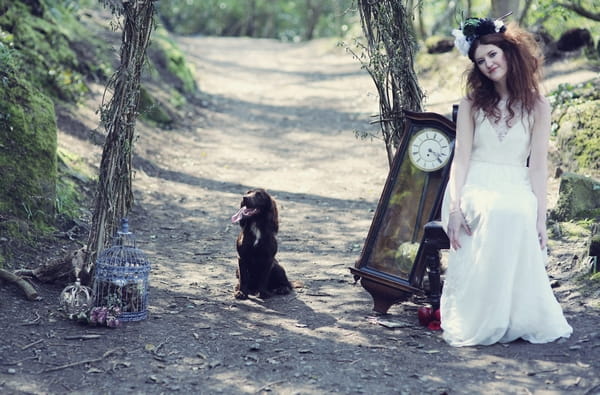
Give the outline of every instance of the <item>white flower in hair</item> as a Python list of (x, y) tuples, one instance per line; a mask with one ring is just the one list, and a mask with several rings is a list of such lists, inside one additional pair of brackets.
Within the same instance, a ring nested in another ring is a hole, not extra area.
[(504, 23), (501, 19), (497, 19), (494, 21), (495, 31), (496, 33), (501, 32), (503, 27), (504, 27)]
[(470, 48), (471, 43), (469, 42), (468, 42), (461, 29), (454, 29), (453, 28), (452, 33), (455, 38), (454, 44), (459, 51), (463, 56), (467, 56)]

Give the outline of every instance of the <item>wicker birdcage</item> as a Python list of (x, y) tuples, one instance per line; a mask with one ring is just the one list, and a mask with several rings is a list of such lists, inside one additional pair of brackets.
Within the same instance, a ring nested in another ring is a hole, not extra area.
[(129, 230), (127, 219), (122, 219), (121, 224), (121, 230), (117, 232), (116, 242), (113, 246), (103, 251), (97, 259), (96, 264), (93, 284), (94, 306), (98, 307), (117, 308), (120, 313), (117, 318), (121, 321), (139, 321), (147, 318), (148, 314), (147, 306), (148, 294), (148, 278), (150, 270), (150, 264), (144, 253), (135, 246), (135, 239)]

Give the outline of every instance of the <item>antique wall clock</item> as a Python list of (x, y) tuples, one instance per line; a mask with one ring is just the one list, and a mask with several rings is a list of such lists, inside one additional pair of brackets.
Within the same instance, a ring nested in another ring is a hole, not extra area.
[(422, 285), (425, 268), (425, 259), (423, 237), (426, 224), (439, 218), (442, 197), (448, 179), (454, 144), (455, 132), (455, 123), (440, 114), (424, 112), (420, 113), (405, 111), (406, 120), (402, 140), (397, 150), (364, 245), (360, 257), (354, 267), (350, 268), (356, 280), (370, 293), (374, 300), (374, 310), (385, 314), (391, 305), (406, 300), (413, 294), (423, 292)]

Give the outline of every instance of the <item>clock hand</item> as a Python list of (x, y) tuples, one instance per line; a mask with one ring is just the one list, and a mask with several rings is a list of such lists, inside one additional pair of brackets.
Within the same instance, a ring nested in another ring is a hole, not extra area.
[(441, 161), (440, 157), (442, 156), (440, 152), (436, 152), (434, 151), (430, 148), (428, 148), (428, 152), (433, 154), (435, 155), (437, 160), (441, 162)]

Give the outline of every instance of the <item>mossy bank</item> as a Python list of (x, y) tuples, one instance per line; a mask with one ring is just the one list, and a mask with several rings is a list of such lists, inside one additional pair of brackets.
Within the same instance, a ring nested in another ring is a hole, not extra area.
[[(57, 127), (55, 109), (77, 106), (89, 92), (88, 86), (91, 81), (105, 83), (116, 68), (118, 60), (114, 50), (120, 46), (120, 35), (110, 29), (111, 14), (97, 2), (85, 2), (34, 0), (0, 0), (0, 267), (11, 261), (15, 246), (35, 243), (40, 237), (48, 235), (67, 218), (75, 218), (80, 211), (82, 186), (94, 180), (95, 175), (86, 175), (85, 179), (69, 176), (78, 171), (71, 168), (76, 159), (66, 150), (57, 155)], [(146, 71), (144, 79), (144, 92), (147, 99), (140, 109), (142, 119), (161, 127), (173, 127), (178, 121), (178, 112), (197, 92), (193, 71), (188, 67), (182, 54), (168, 37), (168, 33), (159, 29), (149, 54), (150, 67)]]

